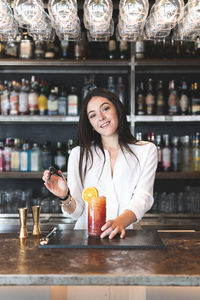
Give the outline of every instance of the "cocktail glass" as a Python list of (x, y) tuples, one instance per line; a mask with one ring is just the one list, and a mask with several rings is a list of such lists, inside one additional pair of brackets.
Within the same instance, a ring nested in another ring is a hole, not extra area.
[(100, 236), (102, 232), (101, 227), (105, 224), (106, 220), (106, 197), (102, 196), (100, 197), (93, 197), (88, 203), (88, 235), (91, 236), (98, 237)]

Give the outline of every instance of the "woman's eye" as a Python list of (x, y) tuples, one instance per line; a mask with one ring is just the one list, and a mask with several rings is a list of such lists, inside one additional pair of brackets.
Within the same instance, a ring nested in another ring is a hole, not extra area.
[(110, 108), (111, 107), (107, 106), (102, 109), (105, 111), (106, 111), (110, 109)]
[(89, 117), (91, 119), (95, 117), (97, 115), (95, 114), (90, 114)]

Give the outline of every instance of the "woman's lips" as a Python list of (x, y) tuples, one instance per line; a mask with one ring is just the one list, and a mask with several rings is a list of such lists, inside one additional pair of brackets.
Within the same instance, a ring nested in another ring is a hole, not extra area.
[(110, 124), (110, 121), (109, 121), (107, 122), (106, 122), (99, 127), (102, 128), (103, 128)]

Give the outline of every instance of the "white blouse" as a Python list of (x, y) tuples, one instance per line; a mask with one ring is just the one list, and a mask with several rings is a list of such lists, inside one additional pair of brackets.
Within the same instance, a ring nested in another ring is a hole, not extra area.
[[(68, 182), (72, 197), (76, 200), (76, 206), (75, 211), (70, 215), (63, 210), (64, 215), (65, 215), (76, 220), (75, 229), (87, 229), (87, 205), (82, 198), (82, 193), (83, 189), (89, 186), (93, 186), (97, 188), (100, 196), (106, 196), (106, 218), (107, 220), (116, 218), (127, 209), (131, 210), (136, 215), (137, 219), (136, 223), (140, 221), (145, 213), (150, 209), (153, 204), (153, 188), (157, 163), (157, 148), (153, 143), (140, 141), (137, 144), (129, 145), (135, 155), (131, 154), (124, 149), (123, 153), (120, 149), (116, 159), (112, 177), (111, 170), (109, 151), (104, 150), (105, 156), (105, 163), (104, 160), (104, 155), (100, 149), (92, 149), (93, 157), (93, 166), (90, 168), (91, 161), (89, 161), (87, 173), (82, 186), (79, 174), (79, 163), (80, 147), (75, 147), (71, 152), (68, 164)], [(129, 228), (133, 228), (132, 224)]]

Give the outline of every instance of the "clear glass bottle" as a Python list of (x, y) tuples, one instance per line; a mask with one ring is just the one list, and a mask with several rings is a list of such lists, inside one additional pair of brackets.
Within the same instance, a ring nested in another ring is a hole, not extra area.
[(47, 114), (51, 116), (58, 115), (58, 97), (59, 91), (58, 87), (55, 86), (53, 89), (52, 88), (48, 97), (47, 104)]
[(153, 90), (153, 81), (150, 77), (147, 84), (147, 92), (145, 97), (146, 111), (147, 115), (154, 115), (155, 113), (155, 94)]
[(172, 171), (176, 172), (180, 171), (180, 154), (179, 141), (179, 137), (177, 136), (173, 136), (171, 140), (172, 146), (171, 150), (172, 154)]
[(1, 173), (4, 169), (4, 142), (2, 141), (0, 141), (0, 171)]
[(20, 171), (23, 172), (30, 172), (30, 145), (28, 143), (24, 143), (22, 146), (22, 149), (20, 153)]
[(23, 59), (31, 59), (33, 56), (33, 43), (32, 39), (28, 34), (27, 32), (23, 32), (23, 34), (20, 42), (19, 49), (19, 57)]
[(188, 115), (190, 111), (190, 103), (188, 91), (187, 82), (184, 80), (183, 79), (181, 83), (180, 98), (179, 102), (180, 108), (180, 114), (183, 115)]
[(4, 82), (4, 88), (1, 95), (1, 114), (4, 115), (9, 115), (10, 111), (10, 99), (9, 101), (10, 94), (9, 96), (8, 82), (6, 79)]
[(122, 76), (118, 77), (118, 82), (116, 88), (116, 93), (120, 101), (124, 104), (125, 104), (125, 85), (124, 85), (122, 77), (120, 77)]
[(28, 106), (29, 114), (32, 115), (37, 115), (38, 113), (38, 83), (35, 78), (35, 76), (32, 76), (31, 79), (31, 86), (30, 90), (28, 94)]
[(61, 59), (67, 59), (68, 57), (69, 42), (70, 41), (65, 40), (61, 40), (60, 44), (61, 48)]
[(162, 151), (162, 165), (163, 171), (171, 171), (172, 158), (171, 157), (171, 151), (169, 135), (168, 134), (164, 134), (166, 135), (163, 135), (163, 141), (164, 143)]
[(22, 115), (27, 115), (28, 113), (28, 87), (26, 85), (26, 80), (23, 78), (21, 81), (21, 88), (19, 94), (19, 114)]
[(116, 87), (114, 81), (114, 77), (113, 76), (109, 76), (108, 79), (107, 89), (111, 92), (115, 94), (116, 91)]
[(42, 144), (41, 155), (41, 162), (42, 170), (44, 170), (49, 169), (49, 168), (52, 164), (53, 159), (52, 161), (51, 143), (49, 141), (45, 141), (43, 145)]
[(189, 135), (184, 135), (181, 140), (180, 157), (180, 171), (184, 172), (188, 172), (192, 171), (192, 150), (190, 142), (190, 138)]
[(4, 168), (3, 166), (4, 171), (11, 171), (11, 153), (13, 145), (13, 139), (11, 138), (6, 138), (6, 140), (4, 148)]
[(30, 171), (33, 172), (37, 172), (41, 171), (41, 151), (38, 144), (37, 143), (33, 143), (33, 146), (30, 152)]
[(10, 89), (10, 115), (18, 115), (19, 113), (19, 85), (16, 81), (12, 81), (12, 83)]
[(67, 97), (67, 103), (68, 109), (67, 107), (67, 112), (69, 116), (77, 116), (79, 112), (79, 97), (78, 92), (76, 87), (72, 86), (70, 89), (70, 91)]
[(65, 172), (66, 172), (66, 166), (67, 154), (64, 144), (61, 142), (57, 142), (57, 147), (56, 154), (54, 158), (54, 162), (57, 168), (62, 171)]
[(163, 170), (162, 163), (163, 159), (162, 158), (163, 154), (162, 156), (162, 138), (160, 134), (157, 134), (156, 137), (156, 143), (158, 155), (158, 162), (157, 171), (159, 171), (159, 172)]
[(11, 171), (19, 171), (20, 169), (20, 158), (21, 146), (21, 142), (19, 138), (15, 138), (14, 141), (14, 147), (12, 148), (11, 155)]
[(58, 100), (58, 115), (63, 115), (63, 116), (67, 115), (67, 94), (65, 89), (63, 88), (65, 87), (61, 87), (60, 97), (59, 95)]
[(171, 115), (177, 115), (179, 112), (179, 100), (177, 91), (175, 85), (175, 81), (173, 80), (172, 79), (169, 83), (169, 89), (168, 106), (168, 114)]
[(199, 173), (200, 169), (200, 136), (199, 132), (195, 132), (197, 133), (193, 136), (192, 143), (192, 171), (196, 172), (197, 170)]

